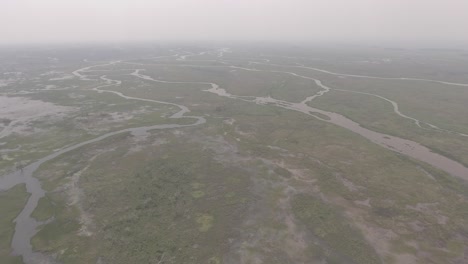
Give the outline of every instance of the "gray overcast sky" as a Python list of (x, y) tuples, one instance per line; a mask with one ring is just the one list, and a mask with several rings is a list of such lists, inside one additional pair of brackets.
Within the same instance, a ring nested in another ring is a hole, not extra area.
[(0, 44), (47, 42), (128, 41), (159, 40), (227, 40), (278, 41), (350, 42), (354, 43), (399, 45), (404, 44), (430, 46), (457, 46), (468, 45), (468, 0), (0, 0)]

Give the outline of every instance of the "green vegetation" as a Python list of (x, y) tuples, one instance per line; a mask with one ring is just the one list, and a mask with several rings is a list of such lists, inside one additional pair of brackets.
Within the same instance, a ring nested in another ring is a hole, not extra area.
[(213, 217), (212, 215), (206, 214), (198, 214), (196, 217), (196, 221), (199, 225), (199, 228), (198, 228), (200, 232), (207, 232), (212, 227), (214, 218)]
[[(0, 156), (1, 174), (65, 147), (125, 128), (163, 124), (193, 124), (192, 118), (168, 118), (179, 110), (177, 106), (125, 99), (114, 94), (91, 91), (97, 85), (104, 85), (99, 76), (123, 81), (121, 85), (102, 88), (123, 93), (128, 96), (180, 104), (191, 110), (185, 115), (205, 117), (204, 125), (150, 131), (143, 135), (127, 133), (115, 135), (66, 153), (41, 165), (35, 173), (46, 193), (31, 216), (45, 222), (31, 241), (34, 250), (53, 256), (63, 264), (100, 263), (211, 263), (404, 263), (463, 263), (468, 243), (468, 184), (429, 165), (406, 157), (377, 145), (350, 131), (304, 114), (275, 106), (254, 104), (254, 96), (263, 96), (293, 102), (299, 102), (321, 90), (313, 81), (277, 71), (288, 71), (320, 79), (323, 83), (332, 87), (379, 94), (399, 103), (401, 112), (444, 128), (466, 133), (466, 90), (450, 89), (431, 83), (345, 78), (299, 68), (249, 64), (247, 59), (264, 53), (247, 49), (232, 54), (222, 63), (212, 52), (199, 57), (209, 61), (192, 61), (134, 59), (147, 56), (127, 55), (133, 62), (165, 65), (138, 65), (119, 63), (98, 68), (105, 71), (87, 72), (97, 80), (64, 79), (56, 83), (60, 87), (75, 87), (67, 90), (39, 91), (34, 89), (49, 83), (39, 66), (31, 66), (31, 76), (38, 76), (36, 80), (25, 80), (12, 87), (5, 87), (5, 92), (16, 92), (22, 89), (32, 92), (22, 96), (73, 108), (69, 113), (26, 121), (24, 133), (15, 133), (3, 139), (2, 149), (13, 149)], [(310, 102), (311, 106), (343, 115), (372, 130), (416, 141), (446, 156), (466, 163), (468, 155), (466, 139), (453, 134), (418, 128), (413, 122), (394, 114), (391, 104), (373, 96), (332, 90)], [(0, 194), (2, 225), (0, 258), (19, 264), (20, 258), (8, 257), (14, 219), (27, 197), (23, 184)], [(296, 64), (301, 63), (345, 72), (349, 68), (336, 55), (324, 52), (327, 62), (310, 59), (318, 54), (287, 50), (286, 57), (270, 58), (272, 63)], [(231, 94), (245, 97), (229, 98), (202, 91), (211, 87), (207, 84), (189, 82), (214, 82)], [(54, 66), (68, 73), (85, 66), (79, 55), (68, 62)], [(129, 74), (136, 68), (152, 78), (182, 83), (156, 82)], [(356, 66), (355, 73), (379, 73), (377, 67)], [(407, 74), (395, 66), (385, 74), (402, 76)], [(267, 70), (260, 72), (228, 67), (229, 63), (236, 66)], [(342, 59), (362, 60), (362, 54)], [(287, 55), (307, 56), (298, 59)]]
[(45, 197), (40, 198), (38, 202), (38, 204), (36, 208), (31, 215), (34, 218), (38, 221), (45, 221), (54, 216), (54, 206), (52, 202), (48, 196), (43, 196)]
[(379, 259), (372, 247), (365, 240), (360, 232), (351, 226), (348, 220), (342, 216), (330, 205), (324, 203), (318, 199), (311, 196), (304, 195), (300, 195), (293, 200), (292, 205), (295, 214), (299, 220), (303, 222), (313, 235), (316, 236), (331, 248), (333, 253), (340, 256), (345, 259), (349, 258), (354, 263), (380, 263)]
[[(147, 263), (154, 259), (169, 258), (175, 263), (190, 261), (205, 262), (214, 256), (209, 252), (221, 252), (227, 249), (223, 246), (222, 239), (227, 236), (235, 236), (235, 227), (246, 208), (246, 204), (249, 194), (246, 190), (248, 179), (244, 173), (235, 168), (226, 168), (212, 161), (209, 151), (199, 156), (199, 146), (185, 142), (173, 142), (125, 156), (128, 142), (110, 139), (91, 147), (84, 153), (93, 152), (98, 145), (118, 148), (114, 151), (105, 153), (99, 156), (81, 176), (80, 181), (86, 193), (80, 206), (87, 209), (87, 213), (92, 212), (92, 224), (86, 227), (95, 239), (79, 234), (84, 225), (77, 220), (83, 217), (82, 213), (74, 207), (67, 206), (59, 201), (67, 200), (65, 192), (52, 196), (56, 220), (44, 227), (33, 239), (34, 248), (41, 251), (65, 252), (57, 258), (67, 263), (80, 263), (94, 260), (98, 258), (115, 263), (126, 263), (136, 260)], [(49, 171), (58, 171), (52, 166), (47, 166), (41, 171), (41, 175), (49, 175)], [(71, 156), (58, 159), (57, 165), (67, 161)], [(75, 248), (84, 254), (75, 255), (69, 248)], [(224, 190), (237, 195), (224, 197)], [(104, 167), (101, 164), (109, 164), (114, 160), (114, 166)], [(83, 150), (78, 157), (83, 158)]]

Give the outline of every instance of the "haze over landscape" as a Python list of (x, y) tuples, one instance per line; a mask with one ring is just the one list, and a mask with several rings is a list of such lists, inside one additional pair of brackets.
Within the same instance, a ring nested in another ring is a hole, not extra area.
[(468, 34), (466, 28), (468, 21), (468, 2), (461, 0), (449, 0), (445, 1), (433, 0), (357, 0), (353, 1), (341, 0), (295, 0), (291, 1), (273, 0), (177, 0), (166, 1), (134, 0), (40, 0), (4, 0), (0, 9), (0, 44), (24, 43), (115, 42), (154, 41), (254, 41), (348, 43), (372, 45), (405, 45), (429, 47), (463, 47), (468, 45)]
[(0, 8), (0, 264), (186, 264), (428, 264), (468, 264), (468, 15), (468, 1), (300, 0), (173, 0), (169, 1), (117, 0), (2, 0)]

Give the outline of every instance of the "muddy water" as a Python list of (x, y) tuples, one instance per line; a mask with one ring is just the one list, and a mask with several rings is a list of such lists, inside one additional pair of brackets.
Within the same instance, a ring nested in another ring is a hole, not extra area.
[(375, 143), (393, 151), (406, 155), (418, 160), (425, 162), (445, 171), (450, 174), (468, 181), (468, 169), (461, 164), (436, 153), (416, 142), (395, 137), (376, 132), (362, 127), (357, 123), (341, 115), (306, 106), (300, 106), (299, 111), (311, 113), (316, 112), (327, 116), (331, 119), (326, 121), (350, 130), (366, 138)]
[[(123, 133), (131, 133), (135, 135), (145, 134), (150, 130), (179, 128), (200, 125), (207, 121), (202, 117), (184, 115), (190, 111), (185, 106), (172, 103), (132, 97), (129, 97), (117, 92), (96, 89), (97, 91), (104, 92), (112, 92), (126, 99), (133, 100), (138, 100), (165, 104), (179, 107), (181, 109), (169, 118), (191, 118), (197, 120), (192, 124), (186, 125), (172, 124), (168, 124), (130, 128), (108, 133), (101, 136), (63, 149), (53, 153), (27, 166), (21, 170), (16, 171), (0, 178), (0, 190), (7, 190), (20, 183), (25, 183), (27, 190), (31, 195), (22, 211), (15, 220), (15, 232), (11, 244), (14, 255), (18, 255), (23, 257), (23, 262), (27, 264), (52, 263), (56, 263), (53, 259), (40, 253), (33, 251), (30, 242), (31, 238), (36, 234), (37, 228), (41, 223), (32, 218), (31, 214), (37, 206), (39, 199), (45, 195), (45, 191), (42, 188), (38, 179), (33, 176), (34, 172), (44, 163), (64, 154), (90, 144), (95, 143), (115, 135)], [(106, 81), (111, 84), (104, 86), (116, 85), (116, 81), (108, 79)]]
[[(425, 162), (446, 172), (453, 175), (468, 181), (468, 168), (457, 162), (433, 152), (419, 143), (380, 133), (364, 128), (357, 123), (339, 114), (311, 107), (305, 104), (312, 99), (309, 98), (300, 103), (293, 103), (268, 97), (257, 97), (253, 100), (249, 100), (229, 93), (225, 90), (215, 86), (205, 91), (217, 94), (219, 96), (227, 97), (235, 99), (240, 99), (244, 101), (249, 101), (261, 105), (270, 104), (287, 109), (298, 111), (326, 122), (332, 123), (356, 133), (379, 145), (388, 149), (408, 156), (417, 160)], [(328, 119), (323, 119), (313, 114), (317, 113), (328, 117)], [(320, 83), (322, 87), (324, 85)]]

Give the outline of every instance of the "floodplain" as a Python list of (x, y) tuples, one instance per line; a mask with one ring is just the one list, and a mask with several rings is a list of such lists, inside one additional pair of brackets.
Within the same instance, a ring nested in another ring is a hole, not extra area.
[(468, 263), (468, 71), (468, 57), (461, 51), (392, 50), (379, 48), (355, 49), (312, 47), (249, 46), (215, 47), (206, 45), (148, 46), (120, 48), (96, 47), (0, 51), (0, 246), (0, 259), (6, 263), (165, 263), (356, 263)]

